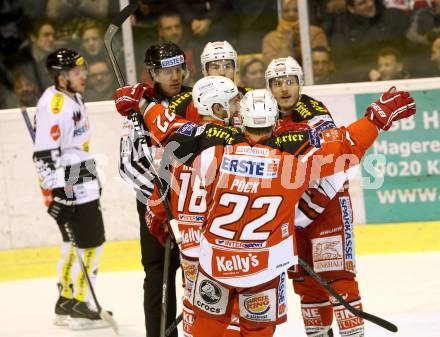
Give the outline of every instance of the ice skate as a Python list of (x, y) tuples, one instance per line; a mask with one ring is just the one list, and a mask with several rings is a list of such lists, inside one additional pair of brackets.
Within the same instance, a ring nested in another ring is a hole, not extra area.
[(69, 324), (70, 318), (70, 314), (72, 307), (73, 303), (72, 299), (67, 298), (60, 296), (57, 301), (55, 307), (55, 318), (53, 324), (57, 326), (66, 326)]
[[(73, 304), (71, 312), (71, 319), (69, 323), (69, 328), (73, 330), (82, 330), (93, 329), (104, 328), (111, 327), (109, 323), (101, 318), (97, 310), (88, 302), (81, 302), (73, 299)], [(108, 313), (112, 314), (111, 312)]]

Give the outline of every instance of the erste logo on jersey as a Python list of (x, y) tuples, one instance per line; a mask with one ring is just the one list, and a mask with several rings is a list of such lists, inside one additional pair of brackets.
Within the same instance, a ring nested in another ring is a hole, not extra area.
[(59, 93), (55, 93), (51, 101), (51, 110), (53, 114), (57, 114), (61, 112), (63, 105), (64, 101), (64, 97), (63, 94)]
[(53, 140), (56, 141), (60, 138), (61, 134), (59, 125), (57, 124), (56, 124), (52, 126), (50, 130), (50, 134)]
[(212, 275), (215, 277), (247, 276), (260, 272), (268, 267), (269, 253), (267, 250), (261, 251), (231, 251), (223, 249), (218, 249), (213, 246), (212, 255)]
[(239, 176), (255, 178), (274, 178), (278, 176), (279, 159), (269, 158), (258, 158), (250, 156), (233, 155), (225, 154), (223, 157), (220, 169), (221, 172), (235, 175)]

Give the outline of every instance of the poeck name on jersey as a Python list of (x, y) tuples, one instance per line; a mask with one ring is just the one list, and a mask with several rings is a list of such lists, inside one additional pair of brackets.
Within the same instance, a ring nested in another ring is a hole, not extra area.
[(221, 172), (240, 176), (256, 178), (274, 178), (278, 176), (279, 159), (267, 158), (257, 158), (249, 156), (232, 155), (224, 154), (220, 168)]

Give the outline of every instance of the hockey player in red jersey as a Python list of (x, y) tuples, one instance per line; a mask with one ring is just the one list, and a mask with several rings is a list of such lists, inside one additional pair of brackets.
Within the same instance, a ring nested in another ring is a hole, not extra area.
[[(189, 301), (196, 275), (198, 263), (199, 241), (207, 210), (206, 197), (208, 191), (204, 181), (199, 175), (194, 174), (193, 166), (181, 165), (178, 161), (174, 161), (171, 170), (170, 188), (169, 192), (173, 215), (177, 220), (182, 241), (179, 246), (181, 257), (181, 264), (183, 275), (183, 286), (184, 290), (183, 303), (183, 333), (185, 337), (192, 337), (192, 324), (194, 320), (194, 315), (191, 302)], [(193, 102), (199, 116), (195, 122), (202, 124), (209, 123), (221, 125), (228, 124), (232, 113), (238, 112), (239, 106), (239, 100), (237, 87), (229, 78), (218, 76), (207, 76), (195, 83), (192, 93)], [(166, 235), (163, 229), (159, 228), (166, 218), (166, 214), (159, 191), (156, 186), (150, 199), (148, 217), (162, 219), (158, 221), (148, 221), (157, 228), (150, 228), (150, 233), (156, 233), (160, 236)], [(206, 170), (211, 169), (206, 166)]]
[[(314, 270), (331, 283), (332, 287), (356, 308), (362, 309), (358, 285), (355, 279), (356, 271), (354, 252), (353, 214), (346, 176), (343, 171), (331, 176), (313, 181), (296, 206), (295, 228), (298, 247), (298, 255), (314, 268)], [(335, 127), (333, 119), (326, 107), (320, 102), (305, 94), (301, 94), (303, 75), (300, 65), (292, 57), (273, 59), (267, 69), (265, 75), (267, 88), (272, 92), (277, 101), (280, 111), (280, 117), (278, 121), (279, 133), (293, 125), (291, 123), (304, 123), (306, 128), (323, 130), (320, 123), (325, 122), (326, 127), (331, 128)], [(364, 335), (364, 325), (363, 318), (344, 320), (346, 310), (341, 304), (331, 302), (331, 296), (315, 279), (308, 274), (297, 264), (289, 272), (289, 277), (293, 279), (294, 290), (300, 296), (303, 320), (307, 335), (319, 337), (332, 337), (333, 310), (342, 336), (360, 337)]]
[[(181, 118), (159, 105), (151, 106), (144, 111), (144, 122), (156, 140), (166, 143), (176, 142), (180, 145), (172, 152), (185, 164), (189, 164), (205, 150), (211, 152), (211, 156), (205, 155), (204, 161), (217, 167), (211, 175), (201, 177), (212, 183), (211, 192), (207, 197), (208, 212), (205, 229), (201, 237), (199, 269), (192, 296), (197, 318), (192, 332), (195, 337), (206, 336), (206, 330), (214, 337), (221, 336), (229, 323), (233, 300), (238, 298), (240, 309), (240, 327), (242, 336), (272, 336), (274, 326), (286, 320), (286, 305), (284, 271), (296, 263), (296, 246), (294, 242), (294, 216), (292, 209), (306, 189), (311, 178), (330, 175), (347, 167), (335, 164), (340, 155), (352, 154), (359, 160), (378, 135), (378, 128), (387, 130), (395, 120), (407, 117), (415, 113), (415, 104), (407, 92), (390, 92), (383, 94), (390, 99), (377, 101), (368, 107), (365, 117), (345, 128), (326, 130), (322, 132), (295, 132), (273, 138), (272, 133), (278, 114), (277, 103), (269, 91), (257, 90), (245, 95), (241, 103), (241, 116), (245, 133), (209, 124), (200, 127)], [(144, 91), (139, 86), (134, 89), (124, 87), (116, 91), (117, 106), (118, 112), (124, 116), (138, 110)]]

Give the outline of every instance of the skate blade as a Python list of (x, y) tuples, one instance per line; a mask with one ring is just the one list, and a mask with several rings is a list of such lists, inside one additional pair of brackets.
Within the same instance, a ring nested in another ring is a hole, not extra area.
[(73, 330), (84, 330), (97, 329), (106, 328), (110, 327), (110, 325), (107, 321), (103, 320), (92, 320), (85, 318), (72, 318), (70, 322), (69, 323), (69, 328)]
[(58, 326), (68, 326), (70, 321), (70, 316), (68, 315), (56, 315), (54, 321), (53, 320), (53, 325)]

